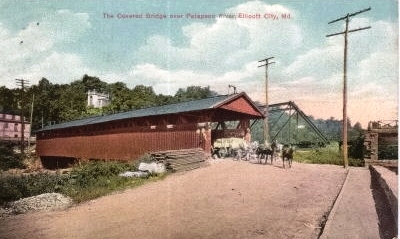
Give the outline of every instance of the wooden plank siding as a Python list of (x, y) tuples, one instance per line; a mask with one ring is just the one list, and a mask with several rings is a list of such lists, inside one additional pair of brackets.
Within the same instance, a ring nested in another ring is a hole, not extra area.
[(41, 140), (37, 147), (38, 154), (41, 156), (66, 157), (87, 159), (124, 160), (131, 160), (136, 159), (143, 154), (161, 150), (170, 150), (183, 149), (198, 148), (203, 146), (201, 136), (194, 130), (154, 132), (137, 132), (119, 133), (98, 135), (86, 136), (76, 136), (47, 139)]
[(245, 93), (243, 93), (230, 96), (222, 96), (212, 99), (206, 99), (144, 109), (117, 114), (82, 119), (49, 126), (37, 131), (37, 155), (50, 161), (54, 158), (91, 159), (112, 160), (134, 160), (144, 154), (157, 151), (202, 148), (206, 154), (211, 153), (212, 137), (221, 137), (227, 134), (222, 133), (212, 134), (209, 123), (216, 122), (237, 120), (241, 122), (240, 127), (234, 130), (237, 136), (242, 137), (248, 129), (250, 119), (262, 118), (263, 115)]

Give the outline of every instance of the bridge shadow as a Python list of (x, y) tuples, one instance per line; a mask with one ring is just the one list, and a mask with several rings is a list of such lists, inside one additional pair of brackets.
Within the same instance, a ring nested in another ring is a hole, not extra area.
[(397, 234), (397, 227), (395, 219), (391, 210), (390, 205), (386, 196), (379, 184), (378, 179), (376, 175), (370, 171), (371, 173), (371, 184), (370, 186), (375, 204), (375, 208), (378, 216), (379, 224), (379, 231), (381, 239), (387, 239), (396, 238)]
[[(290, 169), (289, 164), (288, 166), (288, 162), (285, 162), (285, 167), (283, 167), (282, 160), (278, 160), (274, 161), (271, 165), (271, 161), (269, 159), (269, 161), (265, 163), (264, 159), (263, 161), (262, 159), (261, 164), (259, 161), (253, 160), (249, 160), (251, 161), (246, 161), (253, 164), (259, 164), (263, 166), (272, 166), (276, 168), (285, 169)], [(292, 168), (293, 166), (293, 161), (292, 163)]]

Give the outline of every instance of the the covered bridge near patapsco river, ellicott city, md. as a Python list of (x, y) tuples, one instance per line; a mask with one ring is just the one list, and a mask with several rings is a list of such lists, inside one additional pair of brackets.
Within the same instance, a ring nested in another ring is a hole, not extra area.
[[(125, 112), (101, 116), (91, 117), (81, 119), (48, 126), (36, 131), (37, 141), (36, 150), (41, 159), (44, 166), (61, 166), (77, 159), (123, 160), (134, 160), (145, 154), (157, 151), (201, 148), (207, 153), (211, 152), (213, 142), (217, 139), (231, 137), (241, 137), (250, 140), (250, 120), (261, 119), (265, 116), (245, 92), (237, 94), (223, 95), (202, 99), (129, 111)], [(237, 126), (232, 128), (219, 127), (228, 121), (237, 121)]]

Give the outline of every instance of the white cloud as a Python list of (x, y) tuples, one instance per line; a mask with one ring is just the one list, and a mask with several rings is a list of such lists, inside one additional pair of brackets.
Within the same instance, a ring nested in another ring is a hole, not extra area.
[[(218, 19), (213, 24), (194, 23), (184, 27), (183, 32), (190, 44), (182, 46), (175, 45), (169, 38), (158, 36), (151, 38), (138, 52), (144, 56), (154, 55), (167, 56), (159, 61), (148, 58), (145, 62), (152, 62), (153, 69), (148, 68), (147, 71), (152, 71), (153, 77), (144, 78), (157, 85), (157, 78), (165, 87), (166, 81), (183, 88), (188, 85), (175, 80), (181, 78), (207, 85), (222, 93), (227, 92), (227, 85), (232, 84), (245, 91), (255, 100), (265, 102), (265, 97), (263, 69), (258, 69), (255, 58), (276, 52), (281, 56), (299, 55), (292, 61), (278, 59), (270, 74), (269, 93), (269, 103), (275, 103), (293, 100), (303, 107), (306, 112), (317, 117), (328, 118), (332, 116), (339, 119), (342, 117), (343, 47), (343, 37), (330, 37), (325, 39), (326, 43), (301, 54), (296, 50), (301, 44), (304, 34), (309, 34), (308, 29), (304, 29), (292, 22), (278, 21), (274, 22), (240, 19), (236, 20)], [(373, 22), (366, 18), (354, 18), (351, 22), (351, 29), (371, 25), (374, 31), (367, 30), (349, 34), (348, 71), (348, 94), (349, 116), (355, 121), (360, 121), (364, 124), (383, 115), (378, 109), (385, 109), (385, 114), (395, 117), (397, 98), (397, 28), (395, 24), (383, 21)], [(282, 12), (296, 13), (280, 5), (269, 5), (256, 1), (242, 4), (226, 11), (231, 13)], [(383, 103), (382, 107), (373, 107), (374, 102)], [(363, 115), (361, 109), (368, 109), (369, 113)], [(162, 77), (156, 76), (162, 72)]]
[[(261, 17), (261, 19), (231, 19), (217, 18), (215, 22), (209, 24), (201, 23), (193, 23), (183, 27), (182, 32), (187, 39), (187, 43), (180, 46), (176, 45), (172, 40), (164, 36), (152, 36), (148, 38), (146, 44), (139, 48), (135, 54), (140, 61), (155, 64), (168, 69), (176, 69), (195, 70), (205, 72), (221, 73), (234, 70), (242, 67), (243, 65), (262, 57), (267, 53), (272, 54), (276, 53), (292, 55), (292, 51), (301, 45), (302, 37), (301, 28), (297, 25), (295, 21), (279, 19), (275, 21)], [(293, 10), (287, 8), (281, 5), (268, 5), (259, 1), (252, 1), (226, 10), (226, 13), (245, 13), (249, 14), (256, 13), (260, 13), (262, 17), (264, 13), (277, 14), (287, 13), (296, 14)]]
[[(319, 39), (309, 43), (303, 41), (313, 36), (313, 29), (301, 20), (301, 15), (294, 10), (278, 4), (272, 5), (257, 1), (250, 1), (225, 10), (226, 13), (261, 14), (261, 19), (229, 19), (217, 18), (213, 23), (194, 21), (180, 29), (184, 37), (178, 40), (162, 35), (151, 35), (133, 54), (137, 59), (130, 69), (124, 72), (105, 72), (100, 69), (90, 69), (79, 53), (72, 53), (60, 48), (65, 44), (75, 43), (91, 26), (88, 13), (74, 13), (68, 10), (61, 10), (50, 13), (40, 20), (39, 24), (32, 22), (19, 32), (12, 32), (0, 23), (0, 78), (0, 84), (15, 88), (14, 78), (23, 78), (35, 82), (44, 76), (55, 83), (66, 83), (79, 78), (84, 74), (93, 74), (108, 82), (123, 81), (130, 87), (140, 84), (150, 85), (157, 93), (174, 94), (178, 88), (184, 88), (190, 85), (209, 86), (220, 93), (227, 93), (229, 84), (235, 85), (239, 91), (246, 91), (254, 100), (265, 102), (264, 79), (264, 68), (258, 68), (257, 60), (270, 56), (275, 56), (276, 65), (271, 66), (268, 97), (270, 104), (293, 100), (307, 113), (319, 117), (332, 117), (341, 118), (341, 97), (343, 73), (343, 36), (325, 38), (321, 36), (325, 41), (318, 45)], [(349, 55), (348, 68), (350, 117), (366, 121), (360, 109), (368, 112), (367, 116), (372, 119), (388, 114), (387, 118), (397, 117), (393, 113), (397, 110), (398, 60), (398, 24), (384, 21), (373, 21), (367, 18), (353, 18), (350, 23), (351, 29), (370, 25), (372, 29), (351, 33), (349, 37)], [(263, 19), (263, 13), (274, 14), (290, 13), (293, 20), (280, 20)], [(312, 49), (305, 49), (307, 44), (314, 44)], [(180, 32), (174, 28), (174, 33)]]
[[(359, 86), (368, 83), (370, 80), (384, 86), (389, 90), (394, 90), (393, 86), (397, 85), (398, 81), (398, 73), (397, 69), (398, 65), (398, 57), (396, 52), (388, 52), (381, 51), (372, 53), (367, 57), (359, 62), (356, 74), (354, 74), (353, 85)], [(386, 87), (391, 86), (393, 87)]]
[(343, 47), (335, 45), (331, 46), (312, 49), (306, 53), (298, 56), (285, 70), (284, 68), (284, 74), (290, 77), (303, 77), (309, 75), (317, 75), (321, 78), (325, 78), (331, 76), (332, 72), (336, 72), (341, 69), (342, 64), (339, 63), (342, 61), (343, 55)]
[[(398, 86), (398, 64), (397, 29), (396, 24), (383, 21), (373, 22), (365, 18), (354, 18), (350, 23), (350, 30), (371, 25), (372, 29), (356, 32), (349, 34), (347, 73), (348, 87), (348, 115), (354, 121), (360, 121), (365, 125), (371, 120), (378, 120), (382, 118), (397, 118)], [(311, 49), (298, 57), (283, 70), (283, 74), (289, 78), (292, 83), (284, 84), (293, 100), (300, 102), (309, 113), (321, 117), (333, 116), (340, 119), (342, 116), (343, 62), (344, 41), (342, 35), (326, 38), (326, 45)], [(315, 79), (310, 85), (303, 79)]]
[(18, 78), (27, 79), (31, 79), (30, 82), (34, 84), (43, 77), (47, 78), (49, 80), (53, 83), (66, 84), (70, 83), (71, 81), (80, 79), (85, 74), (90, 74), (95, 72), (85, 67), (81, 59), (78, 55), (67, 53), (62, 53), (54, 52), (45, 58), (39, 63), (33, 65), (26, 69), (26, 73), (15, 76)]
[(91, 27), (89, 20), (89, 14), (85, 13), (74, 13), (69, 10), (58, 10), (55, 14), (49, 15), (43, 19), (44, 23), (40, 25), (49, 36), (56, 42), (73, 42), (77, 40), (85, 31)]
[(43, 77), (51, 78), (53, 82), (58, 83), (71, 81), (76, 75), (75, 71), (81, 71), (83, 63), (79, 56), (71, 53), (60, 53), (56, 47), (61, 44), (75, 42), (90, 26), (88, 13), (73, 13), (68, 10), (59, 10), (44, 17), (38, 22), (31, 22), (23, 29), (15, 33), (11, 32), (0, 24), (0, 54), (2, 57), (0, 59), (0, 84), (11, 88), (15, 87), (14, 79), (19, 78), (23, 78), (32, 82), (36, 81)]
[[(180, 88), (185, 88), (190, 85), (196, 85), (205, 87), (210, 86), (212, 90), (216, 91), (222, 94), (226, 94), (228, 91), (228, 84), (236, 85), (239, 91), (251, 92), (252, 88), (255, 93), (254, 89), (258, 89), (257, 85), (263, 82), (261, 78), (259, 82), (248, 80), (253, 78), (257, 70), (255, 61), (247, 64), (240, 69), (219, 74), (199, 72), (179, 69), (180, 70), (163, 69), (156, 65), (148, 63), (133, 66), (129, 72), (120, 74), (107, 73), (100, 75), (100, 78), (108, 82), (120, 81), (125, 83), (128, 87), (132, 88), (136, 85), (142, 84), (152, 86), (156, 93), (161, 94), (174, 94)], [(263, 92), (261, 88), (259, 92)]]

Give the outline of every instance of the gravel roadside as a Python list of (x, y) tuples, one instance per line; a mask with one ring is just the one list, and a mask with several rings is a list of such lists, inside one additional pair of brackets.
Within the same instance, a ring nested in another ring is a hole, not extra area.
[(58, 193), (47, 193), (39, 195), (21, 199), (8, 204), (4, 207), (0, 207), (0, 218), (8, 215), (18, 214), (36, 211), (50, 210), (65, 209), (72, 205), (72, 199), (68, 197)]

